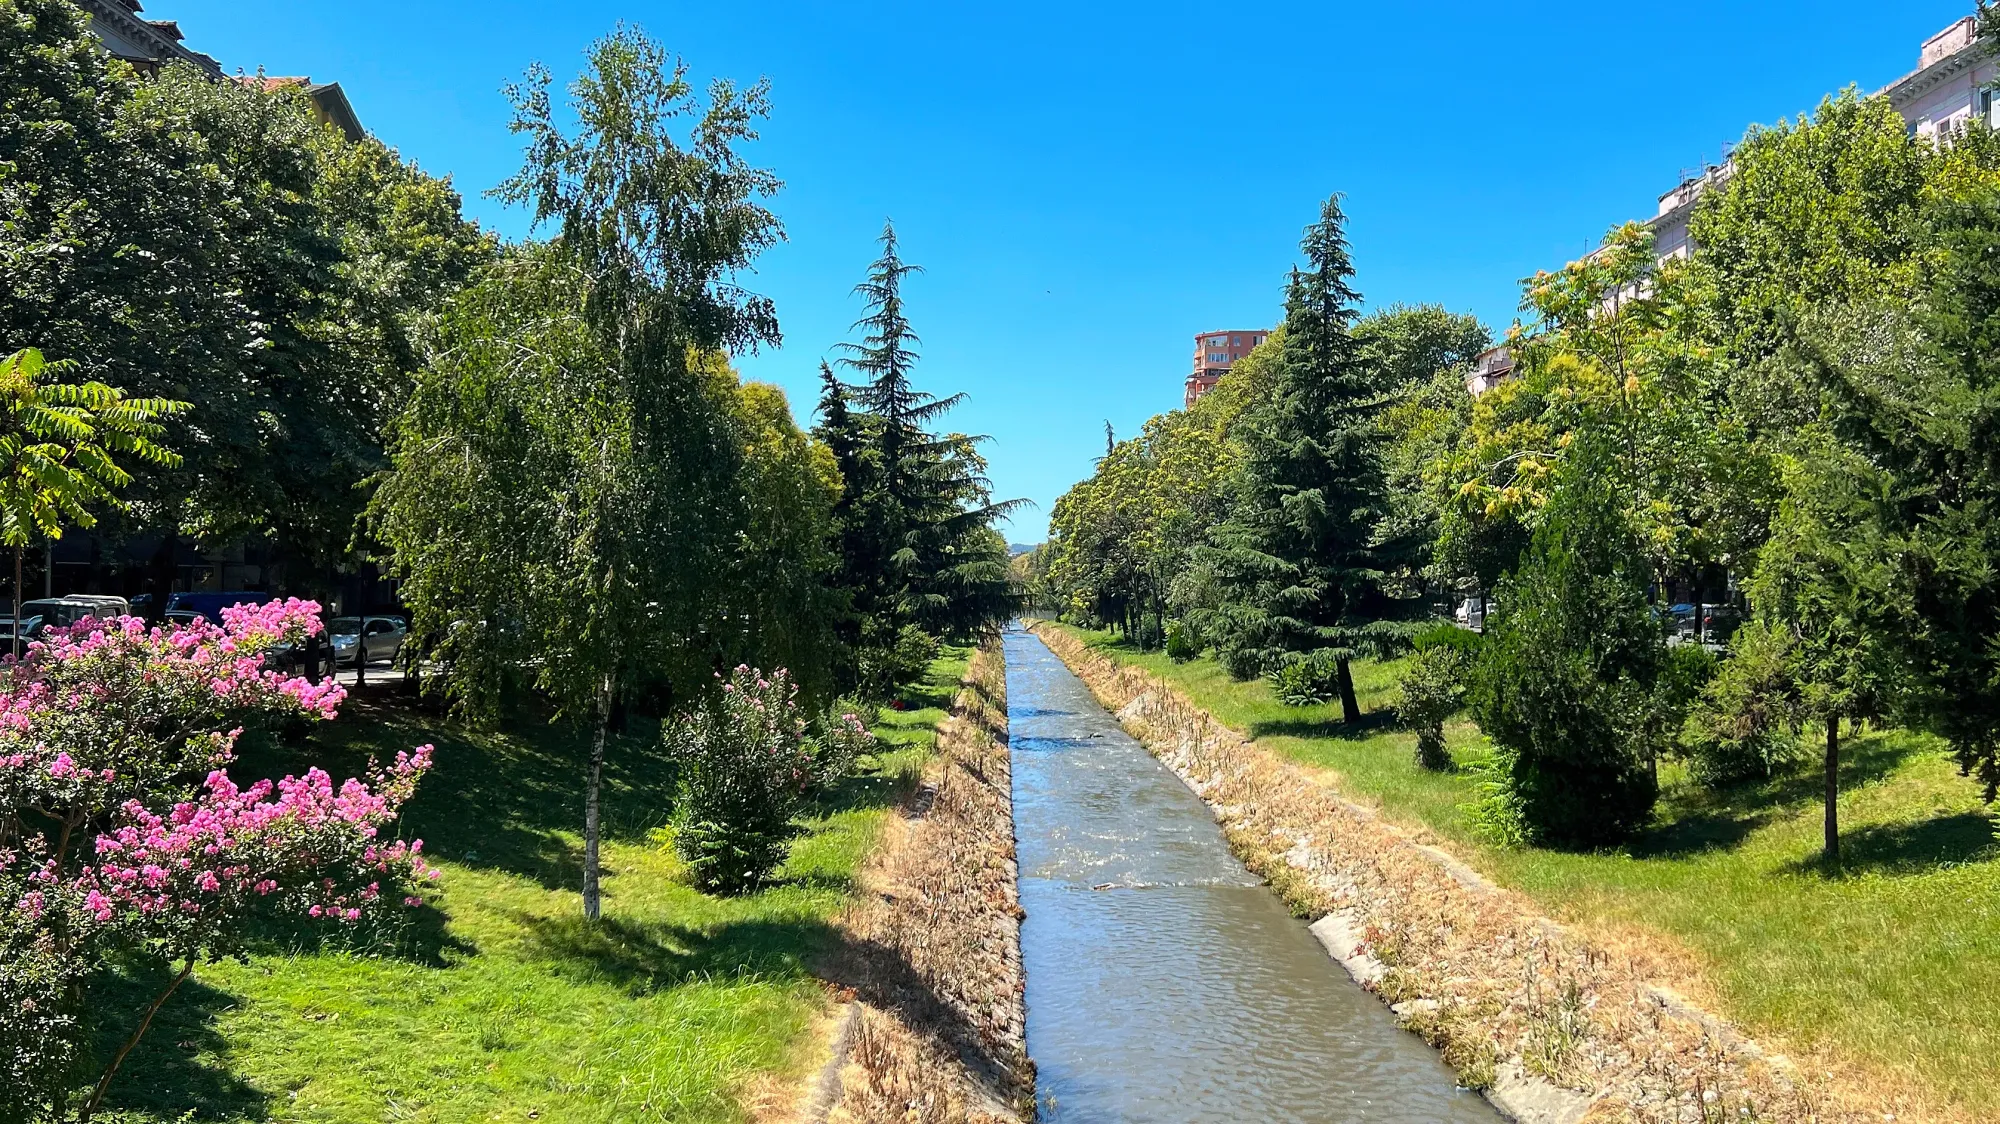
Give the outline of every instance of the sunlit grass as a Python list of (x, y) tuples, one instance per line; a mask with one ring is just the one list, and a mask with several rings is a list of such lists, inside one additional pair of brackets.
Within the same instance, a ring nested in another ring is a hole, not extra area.
[(688, 887), (666, 828), (672, 773), (657, 752), (657, 730), (635, 727), (615, 745), (606, 782), (605, 921), (586, 926), (580, 908), (581, 741), (570, 732), (537, 724), (484, 734), (405, 710), (356, 706), (300, 750), (245, 765), (282, 771), (317, 762), (337, 773), (421, 741), (437, 743), (436, 765), (405, 817), (444, 872), (436, 906), (398, 957), (269, 950), (239, 962), (205, 965), (166, 1009), (114, 1088), (111, 1101), (129, 1121), (174, 1121), (193, 1109), (201, 1120), (599, 1122), (740, 1120), (745, 1086), (759, 1078), (795, 1076), (810, 1060), (808, 1027), (828, 1002), (810, 968), (833, 938), (831, 926), (887, 810), (924, 758), (966, 661), (962, 650), (938, 661), (906, 711), (885, 711), (878, 729), (885, 750), (816, 811), (775, 886), (739, 899), (715, 898)]
[(1656, 824), (1626, 848), (1596, 853), (1496, 848), (1479, 839), (1464, 809), (1476, 796), (1475, 777), (1463, 770), (1486, 753), (1475, 726), (1461, 720), (1447, 731), (1459, 771), (1427, 774), (1414, 765), (1414, 735), (1393, 722), (1397, 666), (1364, 662), (1353, 669), (1365, 717), (1358, 730), (1341, 723), (1338, 705), (1284, 708), (1262, 681), (1234, 682), (1211, 659), (1176, 665), (1159, 653), (1140, 653), (1101, 633), (1078, 632), (1095, 649), (1166, 677), (1218, 718), (1276, 752), (1334, 773), (1344, 792), (1413, 828), (1431, 830), (1497, 881), (1531, 895), (1562, 920), (1649, 930), (1691, 955), (1724, 1011), (1755, 1031), (1806, 1049), (1821, 1047), (1938, 1091), (1984, 1119), (2000, 1117), (2000, 1083), (1992, 1078), (1990, 1059), (2000, 1054), (2000, 1021), (1991, 1016), (1991, 997), (2000, 986), (2000, 858), (1993, 813), (1933, 739), (1898, 730), (1870, 732), (1846, 748), (1841, 806), (1846, 864), (1837, 876), (1820, 868), (1819, 778), (1812, 772), (1714, 797), (1691, 785), (1670, 765)]

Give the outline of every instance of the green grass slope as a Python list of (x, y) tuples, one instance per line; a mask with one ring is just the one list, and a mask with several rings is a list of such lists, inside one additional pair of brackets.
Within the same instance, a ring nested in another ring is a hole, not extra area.
[(1492, 848), (1479, 839), (1464, 809), (1477, 795), (1473, 766), (1485, 753), (1476, 727), (1461, 721), (1447, 731), (1459, 771), (1429, 774), (1414, 767), (1414, 734), (1394, 724), (1398, 664), (1363, 663), (1354, 669), (1365, 718), (1356, 729), (1341, 723), (1338, 704), (1292, 709), (1277, 703), (1264, 681), (1234, 682), (1210, 659), (1175, 665), (1162, 654), (1137, 652), (1102, 633), (1078, 632), (1093, 648), (1167, 678), (1219, 719), (1283, 756), (1337, 773), (1343, 791), (1414, 827), (1428, 828), (1500, 883), (1528, 893), (1562, 920), (1650, 930), (1691, 955), (1726, 1013), (1757, 1033), (1778, 1036), (1800, 1048), (1823, 1048), (1962, 1106), (1976, 1119), (2000, 1119), (2000, 1085), (1989, 1067), (2000, 1051), (2000, 1021), (1991, 1016), (1991, 996), (2000, 993), (2000, 855), (1993, 812), (1934, 740), (1899, 730), (1870, 732), (1845, 748), (1842, 776), (1843, 871), (1821, 869), (1819, 776), (1810, 773), (1718, 796), (1704, 792), (1667, 767), (1657, 823), (1625, 848), (1594, 853)]
[(901, 787), (922, 762), (966, 663), (962, 651), (939, 661), (907, 710), (882, 715), (883, 752), (817, 810), (776, 885), (744, 898), (722, 900), (690, 889), (668, 843), (671, 772), (657, 752), (657, 730), (635, 728), (612, 750), (606, 783), (605, 920), (587, 927), (580, 913), (581, 743), (558, 728), (534, 725), (486, 735), (393, 707), (356, 705), (287, 760), (245, 762), (277, 772), (319, 763), (337, 776), (426, 740), (437, 744), (435, 767), (406, 813), (407, 829), (444, 870), (437, 901), (397, 956), (271, 949), (239, 962), (205, 965), (169, 1004), (114, 1086), (110, 1104), (125, 1121), (176, 1121), (191, 1109), (199, 1120), (310, 1122), (560, 1121), (564, 1124), (740, 1120), (745, 1090), (796, 1075), (811, 1055), (808, 1029), (827, 1001), (809, 966), (834, 938), (831, 922), (848, 900), (855, 872)]

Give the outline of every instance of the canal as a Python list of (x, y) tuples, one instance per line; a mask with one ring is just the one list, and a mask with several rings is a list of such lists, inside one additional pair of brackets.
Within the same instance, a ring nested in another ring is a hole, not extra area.
[(1481, 1097), (1461, 1089), (1430, 1047), (1397, 1027), (1392, 1013), (1353, 982), (1271, 892), (1233, 856), (1206, 806), (1098, 705), (1084, 684), (1031, 633), (1010, 628), (1004, 641), (1023, 928), (1028, 1050), (1036, 1065), (1041, 1119), (1066, 1124), (1202, 1121), (1491, 1122), (1500, 1119)]

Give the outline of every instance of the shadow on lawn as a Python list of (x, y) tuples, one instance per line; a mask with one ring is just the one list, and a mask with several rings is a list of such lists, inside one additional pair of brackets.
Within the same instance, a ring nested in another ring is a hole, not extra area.
[[(106, 1109), (143, 1111), (169, 1120), (193, 1110), (197, 1119), (266, 1119), (270, 1097), (229, 1071), (225, 1043), (215, 1026), (219, 1016), (238, 1002), (238, 998), (190, 978), (177, 989), (171, 1001), (162, 1007), (145, 1037), (126, 1060), (105, 1099)], [(92, 982), (88, 999), (94, 1010), (117, 1014), (101, 1020), (94, 1042), (96, 1056), (109, 1059), (133, 1031), (146, 1006), (172, 978), (169, 969), (150, 969), (109, 975)]]
[(1338, 716), (1286, 718), (1254, 721), (1247, 726), (1250, 738), (1283, 737), (1355, 741), (1365, 739), (1379, 732), (1401, 728), (1399, 716), (1394, 708), (1384, 708), (1363, 712), (1358, 721), (1350, 723)]
[[(1714, 850), (1736, 848), (1759, 828), (1822, 800), (1823, 776), (1809, 765), (1801, 765), (1798, 769), (1767, 781), (1750, 782), (1711, 792), (1690, 784), (1670, 793), (1663, 806), (1663, 821), (1639, 835), (1628, 848), (1636, 858), (1683, 857)], [(1920, 739), (1879, 732), (1849, 742), (1843, 749), (1840, 784), (1847, 791), (1886, 780), (1912, 758), (1932, 750)]]
[(1948, 866), (1994, 858), (2000, 845), (1993, 816), (1984, 812), (1964, 812), (1918, 822), (1869, 826), (1842, 835), (1840, 863), (1830, 865), (1820, 854), (1785, 865), (1785, 873), (1840, 878), (1872, 873), (1895, 877), (1925, 874)]
[(838, 941), (837, 932), (820, 920), (751, 920), (725, 923), (711, 928), (695, 928), (667, 922), (640, 922), (608, 914), (593, 926), (577, 914), (546, 916), (521, 913), (514, 918), (527, 931), (526, 951), (550, 964), (558, 972), (586, 982), (610, 983), (636, 996), (657, 993), (700, 978), (788, 981), (808, 976), (806, 961)]
[[(533, 879), (545, 888), (575, 890), (581, 886), (581, 834), (588, 733), (574, 726), (524, 719), (492, 732), (471, 730), (396, 701), (351, 703), (342, 718), (294, 744), (262, 747), (245, 756), (238, 770), (244, 776), (280, 775), (318, 765), (339, 778), (364, 771), (369, 757), (391, 761), (396, 752), (429, 742), (437, 747), (433, 766), (396, 828), (399, 837), (423, 839), (430, 854), (471, 866), (502, 870)], [(637, 841), (665, 821), (671, 806), (673, 771), (660, 749), (655, 723), (634, 721), (632, 731), (615, 737), (608, 749), (602, 794), (605, 837), (612, 841)]]

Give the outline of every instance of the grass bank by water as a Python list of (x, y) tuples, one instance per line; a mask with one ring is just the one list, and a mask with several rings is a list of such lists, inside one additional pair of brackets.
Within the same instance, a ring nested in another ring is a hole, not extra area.
[(426, 909), (411, 946), (395, 957), (268, 949), (241, 963), (205, 964), (167, 1007), (116, 1083), (110, 1101), (129, 1121), (175, 1121), (192, 1109), (200, 1120), (314, 1122), (558, 1121), (573, 1124), (649, 1121), (737, 1121), (754, 1114), (760, 1100), (786, 1096), (814, 1052), (813, 1022), (829, 1007), (825, 988), (808, 969), (838, 940), (832, 922), (849, 901), (856, 874), (886, 816), (927, 756), (966, 663), (965, 651), (939, 659), (905, 711), (885, 711), (878, 729), (885, 750), (817, 809), (776, 884), (752, 896), (722, 900), (693, 890), (668, 843), (670, 771), (657, 752), (657, 730), (638, 725), (612, 751), (606, 781), (605, 920), (586, 927), (580, 913), (581, 745), (558, 727), (532, 726), (486, 735), (392, 706), (353, 705), (290, 760), (247, 762), (253, 769), (295, 770), (316, 762), (339, 776), (415, 743), (436, 742), (436, 765), (406, 813), (407, 827), (444, 871), (435, 909)]
[(1846, 1061), (1978, 1120), (2000, 1118), (2000, 1084), (1992, 1080), (1989, 1060), (2000, 1048), (2000, 1024), (1991, 1019), (1989, 997), (2000, 982), (2000, 859), (1993, 814), (1930, 739), (1899, 731), (1872, 732), (1851, 745), (1842, 775), (1846, 865), (1837, 875), (1819, 868), (1817, 778), (1805, 775), (1716, 797), (1685, 784), (1669, 768), (1657, 823), (1626, 848), (1590, 854), (1492, 847), (1479, 840), (1463, 809), (1476, 795), (1475, 778), (1463, 770), (1484, 754), (1476, 729), (1461, 721), (1448, 732), (1459, 771), (1431, 775), (1413, 766), (1414, 736), (1394, 724), (1395, 665), (1363, 664), (1355, 672), (1365, 716), (1357, 729), (1341, 723), (1337, 706), (1284, 708), (1261, 681), (1236, 683), (1209, 659), (1178, 665), (1159, 654), (1136, 652), (1102, 633), (1077, 632), (1096, 651), (1164, 677), (1219, 719), (1284, 757), (1331, 771), (1349, 797), (1374, 804), (1404, 826), (1430, 830), (1495, 880), (1529, 895), (1557, 918), (1602, 932), (1638, 935), (1688, 962), (1704, 999), (1756, 1035)]

